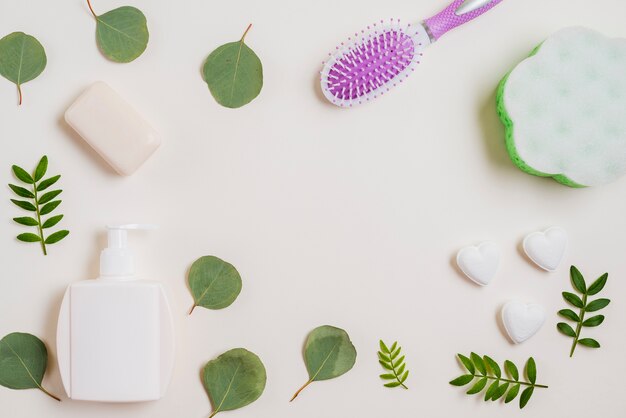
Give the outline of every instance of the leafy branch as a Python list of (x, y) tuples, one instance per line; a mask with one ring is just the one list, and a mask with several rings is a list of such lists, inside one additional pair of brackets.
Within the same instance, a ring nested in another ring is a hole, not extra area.
[(43, 155), (32, 175), (19, 166), (13, 165), (12, 169), (17, 179), (30, 186), (30, 189), (9, 183), (9, 186), (16, 195), (27, 200), (10, 199), (14, 204), (23, 209), (34, 213), (33, 218), (32, 216), (12, 218), (17, 223), (25, 226), (36, 227), (36, 233), (23, 233), (17, 236), (18, 240), (25, 242), (39, 242), (44, 255), (48, 255), (46, 245), (54, 244), (62, 240), (70, 233), (66, 230), (57, 231), (46, 237), (43, 230), (51, 228), (60, 222), (64, 215), (53, 216), (42, 222), (42, 217), (51, 213), (61, 204), (62, 200), (54, 200), (63, 190), (54, 190), (41, 194), (61, 178), (60, 174), (43, 180), (48, 168), (48, 157)]
[(563, 322), (557, 323), (557, 329), (563, 334), (574, 339), (570, 351), (570, 357), (573, 356), (575, 349), (578, 344), (592, 348), (600, 348), (599, 342), (591, 338), (580, 338), (581, 331), (583, 327), (596, 327), (603, 323), (605, 318), (604, 315), (595, 315), (585, 320), (585, 314), (591, 312), (595, 312), (604, 308), (610, 303), (609, 299), (600, 298), (588, 303), (588, 297), (595, 295), (601, 291), (606, 284), (608, 277), (608, 272), (602, 275), (588, 287), (582, 274), (575, 266), (571, 266), (570, 271), (571, 282), (573, 286), (582, 296), (582, 298), (573, 293), (567, 292), (562, 293), (564, 299), (570, 304), (579, 309), (578, 315), (572, 309), (564, 309), (559, 311), (558, 314), (568, 319), (577, 323), (575, 331), (568, 323)]
[(535, 388), (548, 388), (548, 386), (537, 384), (536, 379), (537, 375), (536, 364), (532, 357), (528, 358), (525, 368), (525, 374), (528, 380), (520, 380), (520, 375), (518, 369), (513, 362), (506, 360), (504, 364), (504, 368), (509, 378), (503, 377), (502, 371), (498, 363), (488, 356), (479, 357), (476, 353), (472, 352), (469, 358), (461, 354), (456, 354), (468, 373), (460, 376), (448, 383), (454, 386), (464, 386), (474, 381), (472, 386), (466, 393), (469, 395), (480, 393), (487, 385), (491, 381), (485, 393), (484, 401), (496, 401), (504, 396), (504, 402), (508, 403), (516, 398), (522, 386), (526, 387), (521, 393), (519, 405), (520, 409), (525, 407), (534, 392)]
[(403, 354), (400, 358), (401, 349), (395, 341), (389, 349), (381, 339), (379, 342), (380, 347), (380, 351), (378, 351), (379, 362), (383, 368), (392, 373), (381, 374), (380, 379), (389, 380), (389, 383), (384, 384), (385, 387), (392, 388), (401, 386), (405, 389), (409, 388), (404, 384), (409, 375), (409, 371), (406, 370), (405, 357)]

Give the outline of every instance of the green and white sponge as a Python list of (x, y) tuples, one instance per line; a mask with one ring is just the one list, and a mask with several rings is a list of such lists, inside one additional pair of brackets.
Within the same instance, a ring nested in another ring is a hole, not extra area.
[(610, 39), (595, 31), (580, 27), (562, 29), (550, 37), (532, 52), (531, 56), (522, 62), (505, 77), (500, 84), (497, 96), (498, 112), (506, 128), (506, 147), (513, 161), (521, 170), (534, 175), (553, 178), (563, 184), (573, 187), (584, 187), (605, 184), (616, 179), (626, 172), (626, 39)]

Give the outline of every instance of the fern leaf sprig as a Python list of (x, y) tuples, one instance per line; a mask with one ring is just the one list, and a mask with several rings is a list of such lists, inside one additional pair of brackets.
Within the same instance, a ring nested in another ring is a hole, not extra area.
[(33, 216), (12, 218), (15, 222), (21, 225), (32, 227), (36, 227), (36, 233), (23, 233), (18, 235), (17, 239), (24, 242), (39, 242), (44, 255), (47, 255), (47, 245), (59, 242), (70, 233), (66, 230), (61, 230), (46, 236), (44, 231), (58, 224), (64, 215), (51, 216), (43, 222), (42, 217), (51, 213), (61, 204), (62, 200), (54, 200), (63, 190), (55, 190), (42, 193), (58, 181), (61, 176), (59, 175), (43, 180), (48, 168), (48, 157), (43, 155), (32, 175), (18, 165), (13, 165), (12, 169), (15, 176), (29, 188), (12, 184), (8, 185), (16, 195), (27, 200), (10, 199), (16, 206), (33, 213)]
[(525, 374), (527, 380), (520, 380), (520, 373), (513, 362), (506, 360), (504, 366), (508, 378), (504, 376), (500, 367), (492, 358), (486, 355), (481, 357), (472, 351), (469, 358), (461, 354), (456, 354), (467, 372), (448, 383), (455, 386), (464, 386), (474, 382), (470, 389), (465, 393), (469, 395), (477, 394), (487, 387), (484, 397), (485, 401), (496, 401), (504, 396), (504, 402), (509, 403), (517, 397), (522, 386), (526, 386), (520, 397), (519, 407), (524, 409), (534, 392), (535, 388), (548, 388), (548, 386), (536, 384), (537, 372), (535, 360), (531, 357), (526, 361)]
[(410, 372), (406, 369), (405, 356), (401, 354), (401, 347), (399, 347), (397, 342), (393, 343), (390, 348), (381, 340), (379, 342), (380, 350), (378, 353), (379, 362), (384, 369), (389, 373), (380, 374), (380, 378), (389, 382), (384, 384), (385, 387), (392, 388), (401, 386), (405, 389), (409, 389), (405, 384)]
[(592, 348), (600, 348), (600, 344), (597, 340), (590, 338), (581, 338), (581, 332), (583, 327), (596, 327), (603, 323), (605, 318), (604, 315), (595, 315), (585, 320), (586, 313), (595, 312), (605, 308), (610, 303), (609, 299), (602, 298), (591, 301), (588, 301), (589, 296), (595, 295), (603, 289), (608, 279), (608, 274), (606, 273), (601, 276), (588, 287), (582, 274), (575, 266), (571, 266), (570, 271), (571, 282), (574, 289), (580, 293), (582, 297), (569, 292), (562, 293), (564, 299), (570, 304), (579, 309), (578, 315), (572, 309), (564, 309), (559, 311), (558, 314), (576, 323), (576, 331), (568, 324), (564, 322), (557, 323), (557, 329), (563, 334), (574, 339), (570, 351), (570, 357), (572, 357), (578, 344)]

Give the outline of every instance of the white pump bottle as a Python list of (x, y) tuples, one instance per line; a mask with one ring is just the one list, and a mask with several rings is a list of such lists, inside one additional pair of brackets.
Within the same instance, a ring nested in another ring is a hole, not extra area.
[(58, 362), (63, 384), (69, 399), (108, 402), (136, 402), (156, 400), (164, 396), (171, 377), (174, 360), (174, 347), (173, 324), (170, 308), (162, 285), (157, 281), (140, 280), (136, 279), (133, 253), (127, 246), (127, 230), (154, 229), (154, 226), (134, 224), (108, 227), (108, 247), (102, 251), (100, 259), (100, 275), (98, 279), (78, 282), (69, 286), (65, 294), (58, 319), (57, 338)]

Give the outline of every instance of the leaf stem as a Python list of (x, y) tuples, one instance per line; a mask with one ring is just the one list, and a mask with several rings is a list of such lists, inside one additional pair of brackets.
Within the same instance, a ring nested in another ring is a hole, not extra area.
[(95, 18), (97, 19), (98, 16), (97, 16), (92, 7), (90, 0), (87, 0), (87, 3), (90, 10), (94, 17)]
[(242, 36), (240, 42), (243, 43), (246, 36), (250, 29), (251, 29), (252, 25), (251, 23), (250, 23)]
[(17, 84), (18, 95), (19, 97), (18, 105), (22, 106), (22, 101), (23, 97), (22, 93), (21, 86), (20, 84)]
[(38, 224), (37, 226), (39, 234), (41, 241), (40, 241), (42, 249), (44, 256), (47, 256), (47, 251), (45, 243), (45, 239), (42, 226), (40, 210), (38, 198), (37, 187), (37, 183), (33, 183), (34, 193), (34, 199)]
[(570, 354), (570, 358), (573, 357), (574, 352), (580, 337), (580, 334), (582, 329), (582, 325), (586, 311), (585, 311), (587, 303), (587, 296), (586, 292), (583, 296), (582, 303), (583, 301), (583, 307), (581, 308), (579, 316), (580, 320), (577, 325), (575, 338), (574, 339), (571, 349)]
[(540, 388), (548, 388), (548, 386), (546, 385), (535, 384), (527, 382), (521, 381), (517, 381), (509, 379), (501, 378), (496, 377), (492, 376), (478, 374), (478, 375), (474, 374), (472, 375), (476, 378), (485, 378), (493, 380), (496, 380), (508, 383), (519, 384), (526, 386), (528, 386)]
[(408, 387), (402, 382), (396, 371), (396, 366), (394, 365), (394, 361), (391, 357), (391, 353), (389, 353), (390, 362), (392, 369), (392, 371), (398, 383), (400, 383), (401, 386), (407, 390), (408, 390)]
[(311, 379), (300, 388), (293, 396), (290, 401), (291, 402), (293, 402), (300, 393), (309, 385), (314, 381)]
[(208, 418), (212, 418), (220, 412), (219, 409), (214, 411), (209, 416)]
[(198, 305), (194, 303), (194, 304), (191, 308), (188, 314), (189, 315), (191, 315), (192, 314), (194, 310)]
[(50, 397), (54, 399), (59, 402), (61, 402), (61, 399), (58, 397), (49, 392), (41, 386), (39, 386), (39, 389), (44, 393)]

